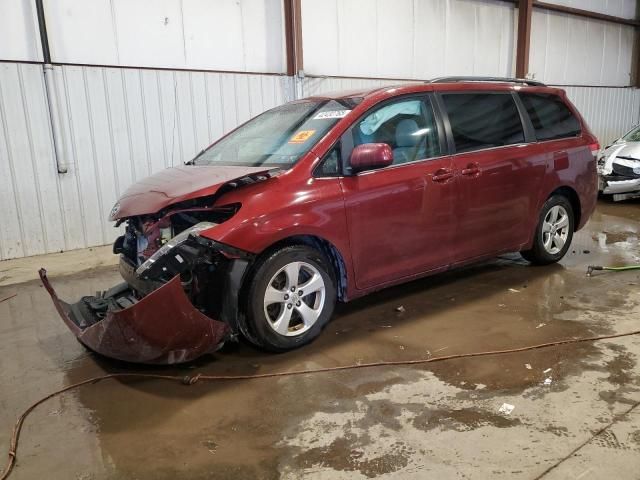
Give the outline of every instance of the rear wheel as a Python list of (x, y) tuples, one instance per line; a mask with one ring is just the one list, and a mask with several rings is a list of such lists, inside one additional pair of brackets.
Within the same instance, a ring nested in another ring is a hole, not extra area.
[(563, 258), (570, 246), (572, 240), (574, 229), (574, 213), (571, 205), (567, 198), (561, 195), (554, 195), (545, 202), (541, 211), (532, 249), (521, 253), (524, 258), (532, 263), (540, 265), (544, 265), (556, 262)]
[(332, 315), (336, 300), (336, 292), (335, 281), (332, 270), (325, 258), (316, 250), (306, 246), (289, 246), (276, 251), (260, 261), (252, 278), (248, 293), (247, 324), (256, 343), (267, 350), (282, 351), (293, 349), (309, 342), (317, 337)]

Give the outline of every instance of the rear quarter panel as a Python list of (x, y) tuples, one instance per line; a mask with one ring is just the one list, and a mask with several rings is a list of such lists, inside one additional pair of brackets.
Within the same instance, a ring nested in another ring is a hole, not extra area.
[[(567, 187), (575, 191), (578, 197), (580, 205), (580, 218), (576, 226), (576, 230), (583, 228), (596, 208), (598, 188), (598, 184), (596, 160), (589, 146), (598, 142), (597, 138), (592, 134), (585, 120), (577, 109), (568, 98), (565, 91), (557, 88), (539, 87), (532, 88), (523, 88), (522, 92), (535, 93), (555, 94), (560, 97), (580, 122), (582, 134), (578, 137), (539, 142), (532, 146), (541, 155), (546, 155), (546, 172), (539, 193), (535, 209), (531, 212), (532, 228), (531, 240), (524, 249), (531, 247), (538, 221), (538, 217), (542, 206), (553, 192), (562, 187)], [(566, 151), (566, 156), (561, 155)]]
[(589, 147), (593, 140), (588, 135), (577, 139), (556, 140), (552, 151), (567, 151), (567, 160), (556, 159), (551, 155), (547, 169), (547, 174), (539, 204), (540, 208), (552, 192), (561, 187), (570, 187), (577, 193), (580, 203), (580, 218), (575, 230), (582, 229), (596, 208), (598, 188), (596, 161)]
[[(531, 240), (527, 246), (531, 246), (539, 218), (538, 217), (543, 205), (553, 192), (563, 187), (568, 187), (576, 192), (580, 205), (580, 217), (575, 230), (581, 229), (587, 222), (595, 209), (597, 200), (597, 176), (596, 161), (588, 146), (595, 140), (588, 134), (581, 137), (542, 142), (538, 146), (542, 152), (546, 151), (546, 172), (540, 190), (535, 209), (531, 213), (531, 220), (532, 229)], [(566, 151), (566, 155), (561, 154)]]

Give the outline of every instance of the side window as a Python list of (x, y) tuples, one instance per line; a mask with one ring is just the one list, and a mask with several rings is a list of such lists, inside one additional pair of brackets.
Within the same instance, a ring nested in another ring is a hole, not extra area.
[(400, 164), (429, 158), (441, 155), (438, 133), (431, 102), (413, 98), (399, 100), (374, 109), (352, 127), (351, 132), (354, 147), (365, 143), (386, 143), (391, 147), (394, 157), (393, 165)]
[(522, 93), (524, 94), (519, 94), (522, 101), (532, 122), (537, 140), (541, 141), (578, 136), (581, 132), (581, 127), (579, 122), (562, 100), (555, 95)]
[(448, 114), (457, 153), (521, 143), (525, 140), (522, 122), (514, 100), (510, 93), (454, 93), (442, 95), (445, 107)]
[(339, 143), (331, 149), (328, 154), (326, 154), (321, 163), (316, 169), (314, 173), (315, 177), (332, 177), (340, 175), (340, 149)]

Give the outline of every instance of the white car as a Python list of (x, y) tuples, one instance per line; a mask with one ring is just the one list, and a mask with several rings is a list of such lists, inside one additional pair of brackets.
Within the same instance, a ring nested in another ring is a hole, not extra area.
[(599, 192), (606, 195), (612, 195), (614, 201), (618, 201), (640, 197), (640, 124), (626, 134), (602, 150), (598, 155), (597, 160), (599, 179)]

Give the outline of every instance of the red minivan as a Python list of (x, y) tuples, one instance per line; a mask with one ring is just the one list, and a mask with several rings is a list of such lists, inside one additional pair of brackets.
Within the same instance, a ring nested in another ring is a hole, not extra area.
[(584, 226), (595, 207), (598, 187), (595, 158), (599, 143), (562, 90), (527, 80), (495, 78), (449, 77), (422, 83), (324, 95), (287, 103), (253, 118), (206, 149), (183, 166), (166, 169), (130, 187), (111, 210), (110, 218), (125, 229), (114, 245), (125, 283), (72, 305), (59, 300), (42, 270), (40, 274), (62, 317), (81, 342), (94, 351), (122, 360), (149, 363), (177, 363), (191, 360), (241, 336), (259, 347), (274, 351), (290, 350), (314, 339), (331, 318), (336, 300), (345, 302), (381, 288), (516, 250), (534, 265), (558, 262), (567, 252), (574, 232)]

